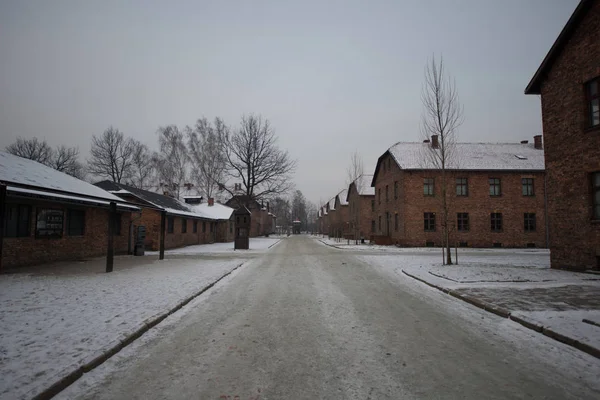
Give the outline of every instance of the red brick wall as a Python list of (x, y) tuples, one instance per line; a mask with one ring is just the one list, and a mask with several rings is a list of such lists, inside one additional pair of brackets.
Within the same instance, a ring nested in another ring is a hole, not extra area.
[[(457, 212), (468, 212), (470, 229), (465, 232), (459, 232), (452, 228), (451, 243), (466, 241), (469, 247), (491, 247), (496, 243), (501, 243), (502, 247), (525, 247), (531, 242), (537, 247), (546, 247), (546, 237), (544, 203), (544, 174), (540, 172), (535, 173), (503, 172), (499, 173), (470, 171), (448, 176), (449, 204), (449, 221), (455, 225)], [(432, 242), (437, 246), (442, 245), (442, 233), (441, 174), (436, 171), (401, 171), (392, 160), (390, 169), (383, 173), (381, 168), (376, 181), (376, 211), (374, 216), (377, 236), (388, 236), (386, 225), (386, 211), (390, 213), (390, 222), (389, 235), (391, 242), (406, 246), (425, 246), (427, 242)], [(535, 197), (522, 196), (521, 178), (534, 178)], [(455, 177), (466, 177), (468, 181), (468, 197), (456, 196)], [(424, 212), (436, 212), (436, 230), (432, 232), (424, 232)], [(502, 196), (497, 197), (490, 196), (488, 179), (492, 177), (501, 179)], [(501, 232), (492, 232), (490, 216), (493, 212), (503, 214), (503, 228)], [(423, 181), (425, 177), (435, 179), (435, 197), (423, 196)], [(524, 232), (524, 214), (536, 213), (536, 230), (532, 232)], [(394, 195), (394, 184), (398, 182), (398, 199)], [(395, 226), (395, 214), (398, 214), (398, 230)], [(388, 185), (388, 199), (386, 202), (385, 185)], [(379, 200), (379, 189), (381, 189), (381, 204)], [(379, 216), (383, 221), (379, 229)]]
[(350, 234), (352, 235), (356, 234), (358, 239), (364, 238), (366, 239), (371, 236), (371, 221), (373, 218), (373, 213), (371, 207), (371, 201), (375, 199), (375, 196), (366, 195), (360, 196), (356, 190), (355, 185), (352, 185), (349, 192), (348, 203), (350, 227)]
[(600, 40), (598, 40), (600, 29), (600, 1), (596, 1), (590, 11), (554, 63), (541, 87), (543, 128), (545, 153), (548, 183), (548, 204), (551, 260), (552, 268), (586, 269), (598, 267), (598, 257), (600, 257), (600, 221), (592, 221), (590, 172), (600, 171), (600, 128), (590, 130), (586, 128), (586, 110), (583, 83), (600, 76)]
[[(56, 203), (48, 202), (19, 201), (9, 199), (9, 204), (27, 204), (31, 206), (30, 225), (30, 233), (28, 237), (4, 238), (3, 245), (2, 264), (3, 268), (7, 268), (40, 264), (59, 261), (78, 260), (106, 255), (108, 239), (108, 209), (74, 206), (68, 206)], [(37, 211), (40, 209), (54, 209), (63, 211), (63, 233), (62, 238), (35, 238)], [(68, 220), (67, 209), (85, 210), (85, 227), (83, 236), (69, 236), (67, 232)], [(121, 212), (121, 235), (114, 237), (114, 248), (116, 254), (126, 254), (128, 249), (128, 237), (131, 212)]]

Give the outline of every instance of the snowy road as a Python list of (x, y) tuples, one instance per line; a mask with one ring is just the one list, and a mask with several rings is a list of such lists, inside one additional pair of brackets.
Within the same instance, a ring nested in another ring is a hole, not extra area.
[(360, 261), (352, 252), (327, 247), (307, 237), (290, 237), (261, 258), (256, 259), (186, 308), (172, 322), (168, 321), (60, 394), (58, 398), (147, 399), (417, 399), (423, 398), (500, 399), (536, 398), (559, 399), (600, 398), (600, 360), (527, 329), (509, 320), (490, 314), (405, 277), (387, 274)]

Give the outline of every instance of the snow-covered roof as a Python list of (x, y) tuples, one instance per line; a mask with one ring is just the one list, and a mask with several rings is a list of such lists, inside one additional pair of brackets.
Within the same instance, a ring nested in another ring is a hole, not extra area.
[(373, 175), (369, 175), (363, 174), (354, 181), (357, 190), (360, 196), (361, 195), (375, 195), (375, 188), (371, 186), (371, 182), (373, 178)]
[(208, 206), (208, 203), (198, 204), (187, 204), (175, 198), (123, 184), (105, 180), (97, 183), (95, 185), (119, 194), (127, 195), (131, 195), (159, 209), (163, 209), (169, 214), (180, 216), (195, 218), (201, 218), (215, 220), (229, 219), (234, 209), (215, 202), (213, 206)]
[(234, 209), (216, 202), (211, 207), (206, 203), (195, 205), (189, 205), (189, 207), (194, 213), (198, 214), (207, 219), (226, 220), (230, 219), (231, 216), (234, 211)]
[(335, 201), (336, 197), (334, 196), (333, 198), (328, 201), (329, 206), (329, 210), (331, 211), (335, 211)]
[[(457, 143), (447, 168), (455, 170), (518, 170), (541, 171), (545, 170), (543, 150), (535, 149), (534, 144), (508, 143)], [(408, 170), (436, 169), (428, 155), (432, 151), (430, 143), (414, 142), (399, 142), (389, 148), (388, 152), (393, 156), (400, 168)]]
[(340, 205), (345, 206), (343, 205), (348, 205), (347, 196), (348, 189), (344, 189), (343, 190), (339, 192), (336, 196), (337, 199), (338, 197), (340, 204)]
[[(114, 200), (121, 206), (125, 205), (123, 199), (100, 188), (92, 184), (76, 178), (35, 161), (23, 158), (1, 151), (0, 152), (0, 180), (6, 183), (9, 191), (24, 193), (24, 190), (16, 190), (17, 186), (22, 185), (30, 186), (29, 190), (37, 192), (36, 195), (45, 195), (53, 194), (53, 197), (73, 200), (73, 194), (77, 197), (77, 201), (84, 201), (84, 198), (89, 197), (103, 200), (109, 203)], [(136, 207), (128, 207), (130, 208), (137, 209)]]

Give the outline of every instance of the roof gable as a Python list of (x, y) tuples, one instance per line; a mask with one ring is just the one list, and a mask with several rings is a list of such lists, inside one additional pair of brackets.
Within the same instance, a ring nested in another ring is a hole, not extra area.
[(538, 68), (525, 90), (525, 94), (541, 94), (541, 85), (556, 60), (584, 18), (597, 0), (581, 0), (573, 13), (565, 25), (554, 43)]

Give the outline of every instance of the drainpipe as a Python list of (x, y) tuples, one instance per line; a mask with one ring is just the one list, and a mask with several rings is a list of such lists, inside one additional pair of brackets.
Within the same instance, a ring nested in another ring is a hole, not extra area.
[(546, 246), (549, 250), (550, 245), (549, 224), (548, 210), (547, 199), (548, 199), (547, 192), (547, 173), (548, 172), (544, 171), (544, 206), (545, 222)]

